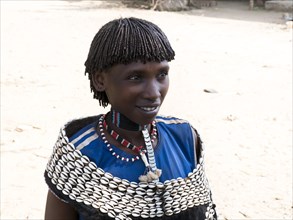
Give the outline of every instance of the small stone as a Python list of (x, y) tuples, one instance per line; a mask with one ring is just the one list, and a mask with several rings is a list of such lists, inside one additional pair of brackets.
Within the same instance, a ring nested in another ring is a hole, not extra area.
[(203, 91), (207, 93), (217, 93), (217, 91), (213, 89), (204, 89)]

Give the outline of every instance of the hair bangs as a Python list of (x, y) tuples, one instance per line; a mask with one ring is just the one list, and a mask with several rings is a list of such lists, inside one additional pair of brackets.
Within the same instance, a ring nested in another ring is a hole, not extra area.
[[(156, 25), (148, 21), (141, 19), (130, 17), (132, 18), (122, 18), (113, 20), (104, 25), (95, 36), (91, 44), (90, 50), (85, 65), (86, 66), (85, 73), (89, 73), (89, 80), (97, 72), (105, 71), (109, 68), (116, 64), (128, 64), (132, 62), (140, 61), (144, 63), (153, 61), (158, 62), (165, 61), (170, 61), (174, 59), (175, 53), (163, 31)], [(95, 90), (91, 80), (91, 89), (94, 93), (94, 98), (97, 98), (104, 107), (108, 100), (104, 100), (106, 95)]]

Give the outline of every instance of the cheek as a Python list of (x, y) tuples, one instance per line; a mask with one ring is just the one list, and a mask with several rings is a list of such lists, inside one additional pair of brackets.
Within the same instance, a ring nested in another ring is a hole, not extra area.
[(163, 96), (166, 96), (168, 92), (169, 86), (169, 80), (165, 83), (164, 84), (162, 87), (162, 91), (161, 89), (162, 92), (161, 92)]
[(109, 103), (112, 105), (121, 105), (121, 103), (125, 103), (132, 98), (132, 93), (128, 90), (124, 88), (119, 88), (119, 86), (115, 86), (117, 87), (110, 89), (106, 91), (107, 97), (108, 95)]

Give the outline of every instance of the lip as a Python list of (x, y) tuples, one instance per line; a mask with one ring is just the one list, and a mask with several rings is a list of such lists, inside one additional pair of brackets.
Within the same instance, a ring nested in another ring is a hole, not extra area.
[(156, 114), (155, 115), (158, 113), (160, 105), (146, 105), (144, 106), (137, 106), (138, 109), (145, 114), (152, 115)]

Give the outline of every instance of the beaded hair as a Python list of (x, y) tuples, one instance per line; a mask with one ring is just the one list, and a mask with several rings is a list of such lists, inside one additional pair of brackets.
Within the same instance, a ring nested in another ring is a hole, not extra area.
[(116, 64), (128, 64), (132, 62), (140, 61), (144, 63), (150, 61), (155, 62), (170, 61), (174, 59), (175, 54), (164, 32), (156, 25), (146, 20), (131, 17), (129, 18), (122, 18), (113, 20), (102, 26), (95, 36), (92, 41), (87, 59), (85, 63), (85, 74), (88, 74), (91, 90), (94, 94), (93, 97), (99, 100), (99, 104), (105, 108), (109, 102), (106, 93), (97, 91), (94, 87), (92, 79), (95, 73), (105, 71)]

